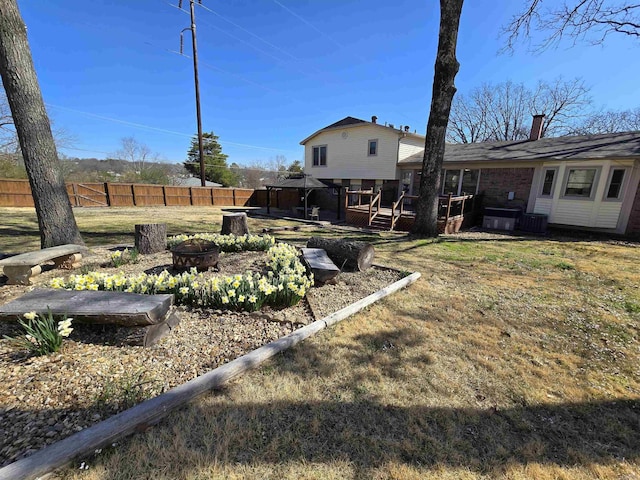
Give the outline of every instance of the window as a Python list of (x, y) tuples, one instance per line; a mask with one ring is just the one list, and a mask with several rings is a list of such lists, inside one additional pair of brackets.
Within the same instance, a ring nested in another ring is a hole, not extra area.
[(313, 146), (313, 167), (320, 166), (326, 166), (327, 162), (327, 145), (321, 146)]
[(444, 175), (443, 182), (443, 186), (442, 193), (445, 194), (449, 194), (458, 195), (458, 188), (460, 177), (460, 170), (445, 170)]
[(376, 156), (377, 154), (378, 139), (373, 139), (368, 141), (368, 156)]
[(607, 188), (606, 199), (620, 199), (625, 173), (625, 169), (613, 169), (610, 175), (609, 183)]
[(569, 169), (564, 194), (565, 196), (582, 197), (587, 198), (591, 197), (592, 190), (597, 172), (597, 169)]
[(461, 189), (459, 194), (475, 194), (477, 189), (478, 180), (479, 174), (479, 170), (463, 169)]
[(557, 169), (544, 169), (543, 174), (543, 181), (542, 188), (540, 196), (547, 197), (552, 197), (553, 195), (555, 181)]
[(444, 170), (442, 180), (441, 178), (442, 190), (442, 194), (446, 195), (449, 194), (455, 195), (468, 194), (476, 194), (480, 170), (462, 169), (460, 170)]

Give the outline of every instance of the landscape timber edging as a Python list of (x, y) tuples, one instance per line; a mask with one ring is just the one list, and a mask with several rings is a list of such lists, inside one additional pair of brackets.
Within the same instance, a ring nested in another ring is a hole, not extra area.
[(258, 366), (268, 359), (322, 330), (345, 319), (381, 299), (417, 281), (421, 275), (418, 271), (407, 276), (348, 306), (291, 333), (168, 391), (46, 447), (27, 457), (0, 468), (0, 480), (35, 479), (69, 463), (79, 456), (93, 453), (97, 449), (108, 445), (125, 436), (137, 431), (143, 431), (163, 418), (176, 408), (211, 390), (219, 387), (235, 377)]

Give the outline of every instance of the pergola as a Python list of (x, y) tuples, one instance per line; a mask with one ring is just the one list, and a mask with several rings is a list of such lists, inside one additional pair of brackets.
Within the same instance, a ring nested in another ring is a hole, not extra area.
[(306, 175), (305, 176), (282, 179), (275, 184), (269, 185), (266, 186), (267, 192), (267, 213), (270, 213), (271, 199), (271, 190), (293, 189), (302, 190), (304, 193), (304, 212), (305, 220), (308, 216), (308, 207), (307, 202), (309, 194), (314, 190), (319, 189), (336, 188), (338, 192), (338, 198), (336, 215), (339, 220), (340, 218), (340, 209), (341, 203), (340, 199), (341, 193), (341, 188), (339, 185), (327, 184), (317, 179), (312, 178)]

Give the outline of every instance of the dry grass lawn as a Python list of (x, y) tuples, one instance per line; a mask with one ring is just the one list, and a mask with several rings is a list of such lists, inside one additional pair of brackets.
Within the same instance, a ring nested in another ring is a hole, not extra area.
[[(365, 237), (375, 243), (379, 262), (424, 274), (420, 282), (309, 340), (235, 382), (192, 403), (149, 430), (87, 459), (89, 470), (78, 470), (78, 464), (60, 473), (63, 478), (112, 479), (148, 478), (159, 479), (285, 478), (296, 479), (494, 479), (640, 479), (640, 245), (620, 242), (552, 237), (543, 239), (469, 233), (431, 241), (386, 234)], [(170, 233), (219, 230), (220, 211), (196, 208), (155, 210), (152, 215), (142, 209), (76, 210), (77, 220), (89, 244), (132, 242), (133, 225), (149, 218), (168, 223)], [(34, 235), (35, 224), (30, 224), (27, 209), (19, 221), (5, 222), (4, 229)], [(0, 250), (15, 251), (31, 237), (9, 238), (5, 232), (0, 239)], [(282, 240), (302, 243), (313, 231), (277, 232)], [(284, 223), (253, 218), (249, 225), (255, 229)], [(354, 233), (323, 230), (314, 234), (350, 236)], [(15, 210), (3, 210), (3, 218), (15, 218)]]

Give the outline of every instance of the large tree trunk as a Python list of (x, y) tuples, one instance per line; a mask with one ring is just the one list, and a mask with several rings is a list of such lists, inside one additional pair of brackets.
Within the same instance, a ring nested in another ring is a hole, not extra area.
[(456, 91), (454, 83), (455, 77), (459, 69), (459, 64), (456, 58), (457, 38), (463, 0), (440, 0), (440, 8), (441, 16), (431, 104), (427, 127), (419, 196), (417, 203), (416, 218), (412, 229), (412, 233), (423, 236), (436, 237), (438, 233), (437, 225), (438, 207), (438, 197), (440, 189), (440, 178), (443, 162), (447, 127), (453, 98)]
[(167, 231), (166, 224), (135, 224), (135, 246), (139, 253), (144, 254), (150, 254), (165, 251), (167, 247)]
[(32, 192), (40, 230), (42, 248), (66, 244), (83, 244), (73, 213), (62, 175), (48, 116), (44, 104), (34, 68), (26, 33), (26, 27), (21, 17), (15, 0), (0, 0), (0, 73), (12, 113), (24, 160)]

